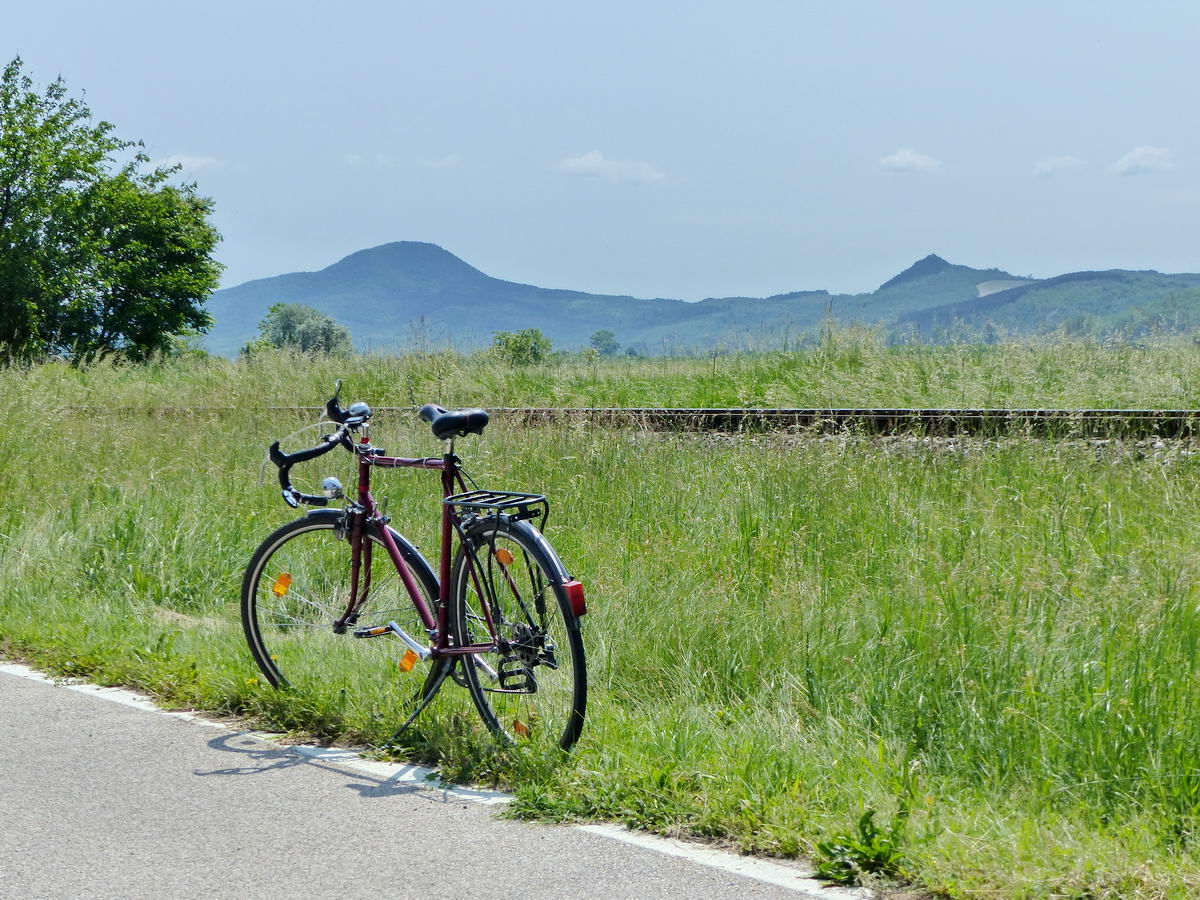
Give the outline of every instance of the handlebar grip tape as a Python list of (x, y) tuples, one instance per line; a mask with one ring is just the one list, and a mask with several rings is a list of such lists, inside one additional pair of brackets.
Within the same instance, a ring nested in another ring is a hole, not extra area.
[[(290, 454), (283, 453), (280, 449), (278, 440), (269, 445), (269, 459), (279, 468), (279, 483), (285, 493), (289, 492), (300, 493), (293, 490), (290, 481), (290, 469), (294, 464), (313, 459), (328, 452), (338, 445), (341, 440), (328, 440), (324, 443), (315, 447)], [(316, 496), (299, 494), (307, 504), (314, 505), (325, 505), (315, 503)], [(318, 499), (325, 501), (324, 496)]]

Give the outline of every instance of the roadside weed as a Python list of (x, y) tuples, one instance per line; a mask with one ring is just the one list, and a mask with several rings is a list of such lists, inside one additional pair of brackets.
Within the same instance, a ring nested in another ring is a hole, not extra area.
[(862, 883), (864, 876), (895, 876), (901, 871), (904, 816), (898, 815), (886, 831), (874, 823), (875, 810), (869, 809), (863, 813), (852, 832), (841, 832), (830, 839), (816, 843), (817, 859), (815, 872), (818, 877), (841, 885), (857, 885)]

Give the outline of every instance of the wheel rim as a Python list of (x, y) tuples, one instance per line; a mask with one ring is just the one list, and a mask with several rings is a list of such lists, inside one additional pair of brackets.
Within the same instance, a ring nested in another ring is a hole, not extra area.
[(479, 596), (481, 591), (489, 597), (498, 636), (506, 644), (502, 650), (464, 659), (472, 689), (486, 724), (513, 742), (553, 742), (567, 748), (577, 739), (582, 720), (582, 653), (577, 634), (569, 629), (552, 578), (538, 555), (504, 532), (478, 537), (478, 567), (473, 578), (465, 558), (458, 569), (457, 596), (464, 600), (459, 609), (459, 629), (469, 643), (488, 643), (489, 633)]
[[(368, 704), (389, 715), (398, 700), (409, 701), (428, 673), (428, 664), (417, 661), (407, 672), (401, 669), (407, 647), (393, 635), (368, 638), (354, 638), (354, 629), (384, 625), (393, 620), (422, 644), (427, 636), (405, 588), (380, 541), (371, 538), (370, 586), (356, 622), (339, 635), (333, 631), (333, 622), (344, 614), (350, 595), (350, 547), (340, 531), (327, 522), (285, 536), (264, 555), (254, 577), (253, 613), (260, 653), (281, 685), (340, 705), (348, 703)], [(430, 595), (430, 587), (417, 580), (432, 610), (437, 598)], [(364, 544), (364, 562), (360, 579), (360, 598), (367, 569)]]

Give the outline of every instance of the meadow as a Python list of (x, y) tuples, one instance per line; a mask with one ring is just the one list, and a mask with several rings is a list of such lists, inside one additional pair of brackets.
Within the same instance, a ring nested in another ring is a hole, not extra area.
[[(820, 856), (871, 809), (882, 832), (874, 841), (899, 880), (951, 897), (1185, 897), (1200, 894), (1200, 591), (1200, 457), (1191, 444), (1048, 442), (1019, 437), (952, 442), (905, 438), (674, 435), (565, 426), (522, 428), (499, 421), (459, 446), (469, 471), (486, 486), (544, 490), (554, 505), (549, 537), (590, 592), (585, 631), (591, 690), (585, 735), (572, 756), (497, 748), (480, 729), (462, 691), (446, 691), (408, 739), (411, 757), (439, 763), (450, 777), (512, 785), (515, 814), (551, 820), (606, 820), (718, 840), (752, 853)], [(243, 362), (184, 358), (146, 367), (74, 369), (57, 363), (0, 372), (0, 565), (0, 653), (64, 675), (139, 687), (172, 704), (211, 710), (307, 737), (379, 745), (395, 727), (380, 693), (288, 695), (264, 685), (244, 645), (236, 609), (241, 570), (260, 539), (293, 515), (257, 476), (266, 443), (306, 422), (269, 406), (314, 405), (343, 377), (346, 397), (388, 406), (437, 400), (447, 405), (912, 405), (1188, 407), (1200, 406), (1200, 347), (1180, 341), (1151, 346), (1028, 343), (987, 347), (885, 347), (867, 333), (838, 332), (804, 353), (688, 360), (567, 360), (517, 371), (492, 360), (436, 352), (391, 359), (313, 360), (274, 354)], [(435, 547), (435, 481), (426, 474), (395, 472), (378, 478), (395, 526), (427, 550)], [(438, 447), (416, 417), (392, 415), (377, 423), (375, 439), (393, 453), (427, 454)], [(324, 458), (307, 476), (347, 475), (349, 459)]]
[(236, 363), (217, 357), (186, 357), (155, 366), (69, 370), (54, 365), (26, 372), (21, 383), (35, 385), (55, 404), (150, 409), (191, 406), (253, 410), (268, 406), (319, 405), (337, 378), (377, 406), (418, 406), (435, 399), (444, 405), (595, 407), (851, 407), (1200, 408), (1200, 352), (1191, 337), (1138, 342), (1049, 339), (989, 345), (976, 344), (887, 346), (874, 330), (829, 327), (815, 346), (798, 352), (718, 355), (697, 358), (556, 356), (546, 365), (513, 367), (485, 352), (466, 356), (448, 350), (414, 350), (403, 355), (366, 355), (322, 360), (274, 352)]

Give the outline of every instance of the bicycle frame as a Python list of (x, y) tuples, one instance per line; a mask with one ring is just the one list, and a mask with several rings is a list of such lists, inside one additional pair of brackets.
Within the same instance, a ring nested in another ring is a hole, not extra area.
[[(441, 457), (412, 458), (380, 456), (358, 451), (357, 510), (349, 513), (353, 518), (350, 539), (352, 548), (351, 565), (351, 590), (346, 612), (334, 625), (335, 630), (344, 629), (353, 619), (369, 594), (372, 542), (363, 538), (367, 522), (385, 524), (370, 490), (371, 468), (413, 468), (441, 471), (442, 499), (466, 490), (459, 459), (451, 449)], [(388, 528), (379, 527), (379, 537), (404, 585), (423, 625), (434, 638), (428, 652), (435, 658), (464, 656), (494, 651), (497, 647), (492, 614), (486, 597), (480, 592), (481, 604), (492, 642), (452, 647), (448, 641), (447, 613), (449, 602), (452, 545), (454, 532), (453, 507), (443, 503), (440, 528), (439, 593), (436, 619), (422, 596), (421, 591)], [(364, 450), (371, 445), (365, 433), (358, 442)], [(364, 561), (367, 573), (360, 592), (359, 588)], [(468, 559), (471, 575), (475, 576), (473, 559)]]

